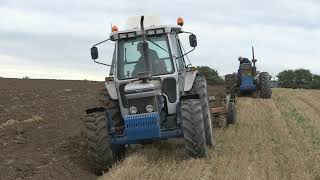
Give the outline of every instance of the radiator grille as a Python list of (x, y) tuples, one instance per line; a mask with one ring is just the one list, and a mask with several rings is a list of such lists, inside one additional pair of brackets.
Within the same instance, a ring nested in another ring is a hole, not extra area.
[(137, 114), (133, 115), (129, 115), (125, 116), (124, 120), (125, 122), (126, 133), (128, 140), (139, 140), (154, 139), (159, 138), (161, 137), (160, 122), (160, 118), (159, 113), (155, 112), (153, 113)]

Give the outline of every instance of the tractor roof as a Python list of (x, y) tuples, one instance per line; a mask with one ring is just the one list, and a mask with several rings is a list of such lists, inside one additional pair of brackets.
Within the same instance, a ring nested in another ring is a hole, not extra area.
[[(155, 25), (153, 26), (145, 27), (145, 30), (148, 36), (154, 35), (157, 34), (171, 33), (172, 32), (180, 33), (182, 30), (181, 26), (175, 25)], [(113, 42), (114, 41), (121, 39), (133, 38), (137, 36), (141, 36), (142, 34), (141, 29), (139, 28), (131, 28), (133, 29), (129, 29), (120, 31), (113, 32), (110, 34), (110, 38)]]

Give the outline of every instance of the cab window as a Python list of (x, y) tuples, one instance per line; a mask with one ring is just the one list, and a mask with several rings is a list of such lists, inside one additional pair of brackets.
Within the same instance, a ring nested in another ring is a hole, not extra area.
[[(121, 40), (118, 43), (118, 54), (117, 75), (119, 80), (129, 79), (136, 78), (138, 73), (145, 71), (144, 64), (144, 60), (142, 54), (142, 37), (138, 37), (134, 38)], [(149, 47), (149, 59), (151, 63), (152, 67), (152, 75), (156, 76), (157, 75), (169, 74), (174, 72), (174, 67), (172, 63), (172, 57), (171, 57), (168, 43), (168, 39), (166, 35), (162, 35), (158, 36), (148, 36), (156, 45), (150, 42), (148, 43)]]
[(180, 71), (184, 69), (185, 68), (185, 64), (184, 60), (182, 56), (183, 55), (181, 50), (179, 42), (177, 38), (177, 36), (174, 32), (174, 34), (170, 34), (170, 38), (172, 45), (172, 49), (173, 53), (175, 56), (176, 57), (180, 57), (176, 59), (178, 68), (178, 71)]

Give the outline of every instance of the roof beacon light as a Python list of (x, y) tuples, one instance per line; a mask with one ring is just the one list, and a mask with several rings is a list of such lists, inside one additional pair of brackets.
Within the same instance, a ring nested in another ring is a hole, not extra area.
[(177, 24), (181, 26), (185, 25), (184, 24), (183, 18), (179, 17), (177, 20)]
[(112, 32), (117, 32), (118, 31), (118, 27), (116, 26), (112, 26)]

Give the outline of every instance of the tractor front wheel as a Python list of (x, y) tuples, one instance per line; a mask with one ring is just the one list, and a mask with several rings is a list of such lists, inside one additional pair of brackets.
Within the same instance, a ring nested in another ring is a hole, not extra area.
[(86, 127), (88, 152), (89, 163), (92, 168), (94, 169), (96, 174), (101, 175), (107, 168), (111, 167), (114, 161), (113, 153), (111, 144), (110, 143), (110, 138), (108, 134), (108, 129), (106, 124), (107, 120), (106, 112), (102, 111), (103, 112), (94, 112), (87, 115), (86, 123)]
[[(103, 172), (112, 166), (114, 162), (119, 160), (125, 156), (126, 149), (125, 145), (121, 145), (111, 144), (111, 140), (109, 135), (108, 126), (108, 122), (112, 119), (114, 126), (120, 126), (123, 124), (120, 111), (119, 106), (117, 101), (111, 99), (107, 90), (103, 89), (101, 96), (100, 102), (98, 107), (102, 107), (107, 110), (100, 110), (87, 114), (85, 125), (86, 128), (87, 140), (88, 158), (90, 166), (92, 167), (97, 175), (102, 175)], [(107, 111), (110, 114), (107, 117)]]
[(236, 106), (234, 102), (229, 102), (228, 105), (227, 120), (226, 122), (228, 127), (229, 124), (234, 124), (236, 121)]
[(192, 157), (199, 158), (206, 157), (207, 155), (206, 140), (203, 120), (201, 102), (200, 104), (200, 99), (183, 99), (181, 102), (181, 114), (183, 129), (185, 144), (185, 148), (188, 155)]

